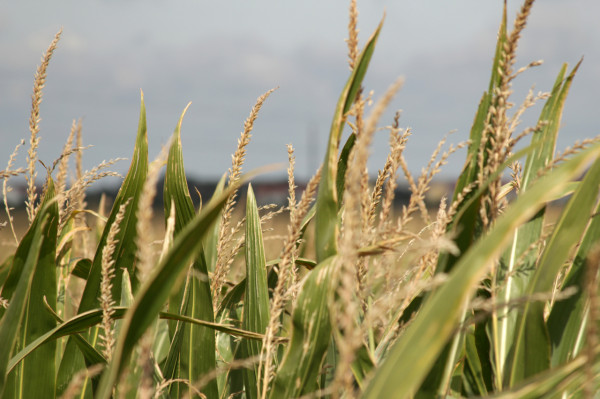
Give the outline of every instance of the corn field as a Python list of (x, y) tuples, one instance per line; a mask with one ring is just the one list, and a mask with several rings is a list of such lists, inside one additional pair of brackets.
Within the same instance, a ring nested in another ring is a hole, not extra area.
[[(359, 48), (357, 5), (351, 0), (348, 36), (349, 77), (335, 107), (323, 162), (297, 199), (294, 173), (295, 149), (288, 145), (288, 204), (280, 209), (258, 207), (250, 180), (262, 171), (242, 172), (256, 117), (274, 89), (259, 96), (244, 124), (231, 164), (212, 197), (196, 210), (187, 183), (182, 152), (184, 108), (169, 143), (154, 160), (149, 160), (146, 112), (142, 93), (138, 128), (131, 164), (108, 215), (86, 206), (86, 187), (112, 174), (110, 160), (85, 173), (82, 169), (82, 125), (75, 122), (59, 159), (45, 167), (43, 190), (37, 189), (40, 106), (47, 68), (63, 32), (52, 40), (35, 75), (26, 168), (14, 168), (19, 145), (0, 174), (3, 185), (6, 230), (17, 246), (0, 266), (0, 397), (5, 398), (319, 398), (594, 398), (600, 390), (598, 273), (600, 258), (600, 144), (596, 138), (581, 141), (560, 152), (555, 149), (564, 104), (580, 63), (569, 69), (565, 63), (548, 93), (529, 93), (521, 105), (512, 104), (512, 82), (538, 61), (517, 70), (515, 53), (535, 1), (525, 0), (511, 27), (504, 7), (488, 85), (476, 109), (468, 142), (449, 145), (444, 137), (419, 175), (413, 176), (404, 156), (412, 131), (402, 127), (399, 113), (385, 126), (383, 113), (404, 82), (398, 78), (382, 96), (369, 95), (363, 84), (384, 20)], [(450, 156), (462, 148), (467, 155), (454, 189), (433, 212), (424, 201), (431, 184)], [(27, 229), (22, 237), (15, 232), (13, 212), (6, 201), (10, 179), (25, 178)], [(389, 152), (373, 182), (366, 168), (374, 133), (383, 130), (389, 134)], [(152, 240), (154, 201), (161, 172), (164, 176), (164, 233), (158, 245)], [(276, 257), (266, 256), (267, 223), (276, 215), (286, 220)], [(536, 125), (521, 130), (520, 119), (535, 103), (544, 103)], [(412, 190), (409, 202), (400, 209), (394, 207), (394, 192), (401, 180)], [(563, 204), (556, 219), (547, 218), (548, 205), (558, 200)]]

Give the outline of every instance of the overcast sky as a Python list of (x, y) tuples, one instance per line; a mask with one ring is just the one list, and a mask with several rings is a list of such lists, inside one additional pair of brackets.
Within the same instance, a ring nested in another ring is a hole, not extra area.
[[(170, 136), (185, 104), (193, 102), (183, 122), (182, 135), (187, 173), (196, 177), (217, 178), (228, 169), (243, 123), (257, 97), (272, 87), (280, 87), (266, 102), (255, 125), (254, 136), (248, 150), (246, 170), (288, 160), (285, 145), (291, 143), (296, 147), (297, 173), (301, 179), (311, 175), (321, 161), (335, 104), (349, 73), (345, 44), (348, 1), (335, 0), (175, 1), (60, 0), (54, 1), (3, 2), (0, 8), (0, 162), (5, 162), (20, 138), (28, 138), (28, 122), (34, 73), (41, 55), (61, 26), (64, 33), (49, 67), (47, 83), (41, 108), (40, 158), (48, 164), (59, 155), (73, 119), (83, 118), (84, 144), (94, 146), (83, 154), (87, 170), (105, 159), (131, 156), (139, 115), (139, 89), (143, 89), (146, 102), (151, 159)], [(502, 5), (502, 0), (432, 0), (410, 1), (358, 0), (361, 46), (386, 12), (386, 19), (364, 86), (378, 98), (398, 76), (405, 76), (405, 86), (392, 104), (391, 111), (403, 109), (401, 125), (414, 129), (407, 151), (407, 161), (416, 173), (425, 165), (437, 142), (448, 132), (456, 130), (449, 140), (455, 143), (466, 139), (479, 99), (488, 82)], [(542, 58), (545, 64), (522, 75), (517, 81), (513, 102), (520, 102), (533, 83), (537, 90), (549, 91), (563, 61), (573, 66), (581, 56), (585, 57), (566, 104), (559, 149), (576, 140), (600, 134), (597, 121), (600, 84), (600, 2), (596, 0), (537, 0), (519, 48), (517, 67)], [(369, 167), (372, 173), (384, 164), (387, 134), (381, 133), (375, 142)], [(463, 164), (462, 153), (444, 170), (444, 177), (455, 177)], [(511, 25), (520, 1), (510, 1), (509, 18)], [(533, 109), (527, 122), (535, 122), (540, 109)], [(125, 173), (128, 160), (114, 168)], [(20, 164), (24, 163), (26, 149), (20, 153)], [(381, 124), (391, 123), (391, 112)]]

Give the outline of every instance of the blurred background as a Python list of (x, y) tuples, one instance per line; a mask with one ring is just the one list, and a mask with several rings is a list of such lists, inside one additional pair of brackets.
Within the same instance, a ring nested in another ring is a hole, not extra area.
[[(216, 180), (228, 169), (244, 121), (258, 96), (273, 87), (280, 86), (265, 104), (257, 119), (244, 170), (287, 161), (286, 144), (291, 142), (296, 150), (298, 180), (308, 179), (321, 162), (335, 104), (349, 73), (346, 44), (349, 1), (336, 0), (176, 1), (59, 0), (55, 1), (2, 2), (0, 9), (0, 161), (6, 163), (17, 142), (29, 138), (28, 123), (34, 74), (41, 56), (61, 26), (63, 35), (51, 62), (41, 110), (40, 159), (49, 165), (60, 153), (73, 119), (83, 118), (84, 145), (94, 145), (84, 153), (84, 169), (90, 169), (105, 159), (131, 156), (139, 115), (139, 89), (143, 89), (146, 102), (151, 159), (155, 157), (169, 138), (186, 103), (193, 102), (183, 122), (184, 157), (188, 174), (199, 180)], [(365, 81), (366, 92), (373, 90), (376, 100), (398, 76), (404, 76), (405, 84), (380, 125), (390, 125), (394, 111), (402, 109), (401, 126), (414, 130), (406, 151), (407, 161), (416, 174), (424, 167), (440, 139), (453, 130), (449, 142), (466, 140), (479, 99), (487, 87), (503, 2), (499, 0), (434, 0), (412, 1), (358, 0), (361, 47), (386, 12), (385, 23)], [(546, 63), (518, 77), (512, 102), (520, 103), (533, 84), (537, 91), (549, 91), (563, 61), (572, 66), (585, 55), (567, 101), (558, 145), (561, 149), (575, 141), (600, 134), (596, 119), (600, 86), (600, 3), (596, 0), (541, 0), (536, 3), (518, 50), (517, 68), (542, 58)], [(385, 161), (388, 135), (382, 131), (376, 138), (369, 167), (373, 176)], [(464, 161), (464, 153), (455, 154), (439, 177), (450, 180), (457, 176)], [(509, 28), (522, 1), (509, 0)], [(529, 111), (522, 127), (536, 123), (540, 107)], [(285, 177), (285, 166), (262, 179)], [(122, 161), (112, 169), (125, 173), (130, 162)], [(21, 151), (16, 166), (25, 164), (26, 148)]]

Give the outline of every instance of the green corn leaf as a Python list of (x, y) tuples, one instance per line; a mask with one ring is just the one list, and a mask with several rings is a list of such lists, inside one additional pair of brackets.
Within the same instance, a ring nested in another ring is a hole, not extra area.
[(484, 93), (480, 101), (470, 133), (470, 142), (466, 159), (466, 163), (459, 177), (455, 188), (453, 200), (456, 200), (458, 196), (466, 187), (475, 182), (478, 170), (478, 152), (481, 146), (481, 142), (485, 128), (490, 106), (492, 102), (493, 93), (500, 83), (498, 68), (503, 56), (503, 48), (507, 38), (507, 20), (506, 3), (503, 10), (502, 22), (499, 29), (497, 42), (488, 91)]
[[(412, 316), (419, 311), (426, 296), (421, 294), (416, 296), (404, 311), (398, 311), (396, 315), (392, 318), (392, 322), (387, 325), (383, 333), (383, 337), (375, 352), (376, 358), (381, 359), (387, 352), (388, 344), (394, 333), (393, 332), (397, 323), (404, 324), (408, 322)], [(488, 189), (490, 182), (496, 178), (512, 163), (528, 154), (533, 150), (534, 146), (530, 146), (518, 151), (510, 157), (492, 174), (488, 180), (481, 185), (469, 199), (465, 201), (464, 205), (461, 210), (457, 212), (455, 219), (461, 219), (464, 213), (469, 210), (473, 202), (478, 201), (481, 196)], [(552, 201), (559, 198), (574, 187), (573, 182), (568, 182), (549, 193)], [(359, 250), (363, 255), (368, 254), (381, 254), (384, 246), (371, 246), (363, 248)], [(450, 234), (456, 235), (458, 232), (454, 231)]]
[[(220, 315), (225, 311), (230, 311), (239, 305), (245, 293), (247, 279), (244, 278), (227, 292), (221, 303), (219, 308), (216, 314)], [(277, 266), (282, 259), (274, 259), (266, 263), (267, 269), (268, 269), (267, 278), (269, 293), (270, 298), (271, 296), (271, 291), (275, 289), (277, 282), (277, 274), (272, 266)], [(302, 266), (309, 270), (316, 268), (316, 262), (310, 259), (302, 258), (295, 258), (294, 262), (298, 267)]]
[(484, 366), (480, 359), (480, 354), (477, 347), (475, 327), (471, 326), (465, 337), (465, 356), (467, 360), (465, 363), (465, 369), (463, 372), (463, 383), (469, 395), (474, 395), (478, 394), (485, 395), (488, 391), (488, 387), (486, 383), (486, 376), (484, 373)]
[[(83, 337), (79, 333), (69, 335), (73, 340), (83, 355), (86, 367), (88, 368), (94, 365), (101, 364), (106, 364), (107, 362), (106, 358)], [(47, 301), (44, 301), (46, 309), (59, 324), (63, 324), (64, 320), (57, 314)], [(44, 340), (45, 334), (40, 338), (43, 340), (38, 339), (31, 343), (27, 348), (34, 346), (36, 349), (43, 344), (47, 345), (46, 342), (53, 342), (54, 339)], [(92, 378), (92, 384), (95, 388), (99, 381), (99, 376), (97, 375)], [(21, 352), (31, 353), (31, 351), (26, 351), (25, 349)], [(13, 365), (14, 357), (11, 361), (10, 365)]]
[[(138, 283), (136, 278), (135, 257), (137, 249), (135, 243), (137, 219), (136, 215), (137, 205), (146, 178), (148, 167), (148, 148), (145, 105), (142, 94), (139, 124), (132, 161), (128, 173), (123, 182), (115, 200), (97, 249), (80, 304), (79, 311), (86, 311), (97, 306), (100, 289), (102, 251), (105, 245), (109, 229), (115, 218), (121, 204), (130, 201), (122, 221), (119, 233), (116, 237), (117, 243), (115, 250), (115, 271), (125, 267), (132, 279), (132, 285), (135, 292)], [(119, 303), (121, 289), (121, 280), (118, 273), (113, 283), (113, 299)]]
[[(164, 184), (164, 193), (165, 215), (169, 215), (171, 211), (171, 206), (175, 206), (175, 220), (174, 239), (178, 237), (186, 226), (191, 222), (196, 214), (188, 188), (184, 166), (181, 141), (181, 126), (188, 104), (181, 116), (175, 129), (169, 153)], [(171, 323), (171, 335), (175, 343), (180, 343), (178, 360), (179, 366), (175, 368), (176, 374), (166, 378), (180, 378), (196, 381), (203, 375), (215, 369), (216, 365), (215, 352), (215, 334), (213, 330), (200, 326), (186, 324), (181, 327), (178, 332), (182, 337), (173, 338), (175, 324)], [(188, 271), (187, 277), (182, 274), (182, 278), (188, 278), (186, 284), (179, 284), (181, 289), (171, 294), (169, 302), (169, 311), (174, 314), (184, 308), (182, 315), (213, 322), (214, 318), (210, 284), (208, 277), (208, 270), (202, 247), (199, 254)], [(218, 396), (216, 381), (212, 381), (204, 387), (204, 393), (210, 397)], [(185, 384), (172, 385), (172, 389), (184, 389)], [(181, 303), (185, 298), (186, 304)]]
[[(340, 154), (337, 165), (336, 188), (337, 194), (337, 198), (342, 198), (345, 185), (345, 175), (350, 153), (356, 141), (356, 135), (352, 133), (348, 138)], [(316, 213), (316, 204), (313, 204), (305, 216), (302, 222), (300, 240), (303, 237), (309, 224), (313, 219)], [(308, 264), (303, 264), (301, 258), (294, 260), (297, 262), (306, 266)], [(316, 264), (316, 261), (310, 261), (313, 268)]]
[(469, 300), (475, 288), (490, 266), (509, 242), (514, 230), (537, 212), (541, 207), (570, 181), (579, 175), (589, 163), (600, 155), (600, 146), (596, 145), (561, 165), (540, 180), (512, 204), (497, 221), (493, 229), (462, 256), (450, 274), (445, 284), (439, 288), (425, 301), (416, 317), (394, 344), (387, 357), (377, 370), (363, 396), (367, 399), (389, 397), (402, 399), (414, 394), (451, 336), (455, 331), (465, 303)]
[[(136, 236), (136, 213), (138, 201), (146, 178), (148, 167), (148, 150), (145, 106), (142, 93), (141, 102), (139, 124), (132, 161), (128, 173), (119, 190), (98, 245), (89, 273), (78, 310), (81, 313), (99, 307), (99, 302), (101, 275), (102, 252), (105, 245), (110, 227), (114, 221), (121, 205), (130, 200), (120, 227), (120, 231), (116, 238), (117, 242), (114, 255), (116, 261), (114, 267), (116, 271), (126, 267), (130, 276), (132, 276), (134, 291), (138, 284), (135, 275), (135, 255), (137, 250), (135, 242)], [(85, 364), (76, 344), (69, 339), (66, 346), (60, 366), (57, 378), (57, 393), (61, 394), (66, 388), (76, 372), (84, 368)], [(121, 292), (121, 274), (117, 273), (112, 282), (112, 298), (119, 304)], [(92, 345), (96, 346), (98, 330), (94, 328), (88, 340)]]
[(316, 205), (316, 243), (317, 261), (321, 261), (337, 252), (336, 246), (338, 231), (338, 201), (336, 177), (337, 173), (338, 151), (342, 133), (346, 119), (346, 115), (355, 99), (361, 86), (374, 50), (383, 23), (383, 19), (376, 30), (366, 43), (364, 48), (356, 61), (356, 65), (340, 96), (334, 114), (319, 186)]
[(227, 197), (238, 186), (233, 186), (226, 190), (219, 196), (211, 200), (203, 209), (184, 229), (174, 241), (173, 246), (156, 267), (148, 279), (136, 294), (135, 301), (123, 321), (122, 329), (119, 335), (113, 357), (113, 361), (103, 374), (97, 397), (106, 399), (110, 397), (111, 391), (128, 361), (136, 343), (157, 316), (182, 272), (186, 271), (189, 264), (200, 252), (202, 248), (202, 237), (208, 232), (209, 228), (219, 215)]
[(335, 271), (335, 257), (331, 257), (322, 262), (308, 274), (304, 281), (292, 314), (292, 324), (291, 341), (288, 346), (281, 364), (278, 370), (269, 395), (270, 399), (283, 398), (291, 398), (310, 393), (317, 387), (318, 377), (321, 371), (321, 366), (330, 342), (332, 329), (328, 306), (334, 289), (333, 278)]
[[(177, 322), (173, 321), (169, 324), (169, 328), (172, 324), (175, 328), (171, 334), (170, 332), (171, 339), (167, 356), (162, 365), (161, 364), (162, 373), (165, 379), (175, 379), (179, 374), (180, 356), (182, 352), (182, 348), (185, 324), (179, 321)], [(188, 313), (187, 306), (189, 302), (188, 296), (190, 291), (187, 287), (190, 281), (188, 277), (185, 282), (186, 286), (184, 289), (184, 297), (181, 302), (181, 308), (176, 314), (184, 314)], [(170, 390), (170, 395), (179, 396), (179, 391), (182, 387), (177, 384), (173, 384)]]
[(349, 156), (351, 152), (354, 147), (356, 140), (356, 136), (353, 132), (348, 138), (340, 153), (340, 154), (337, 166), (337, 174), (336, 178), (337, 192), (337, 198), (339, 199), (343, 198), (343, 194), (345, 187), (345, 178), (348, 165)]
[[(218, 255), (217, 246), (218, 242), (221, 219), (219, 217), (213, 224), (203, 240), (204, 254), (207, 265), (208, 270), (212, 273), (216, 265)], [(213, 198), (218, 196), (224, 191), (227, 175), (227, 174), (224, 174), (219, 181), (217, 185), (213, 194)]]
[[(578, 398), (583, 397), (582, 390), (586, 383), (591, 382), (587, 379), (586, 370), (587, 364), (585, 356), (577, 356), (576, 358), (556, 367), (538, 374), (526, 380), (514, 387), (486, 397), (492, 399), (556, 399), (568, 397)], [(592, 367), (592, 373), (597, 376), (600, 371), (598, 361)], [(600, 385), (597, 380), (592, 382), (592, 392), (598, 392)], [(593, 354), (597, 357), (600, 352), (600, 348), (596, 347)], [(572, 394), (565, 397), (565, 392), (569, 392)]]
[[(510, 303), (525, 295), (526, 289), (534, 270), (537, 257), (536, 251), (530, 251), (529, 247), (539, 241), (542, 231), (545, 207), (531, 220), (516, 230), (511, 244), (503, 256), (497, 277), (503, 288), (498, 295), (502, 303)], [(555, 82), (553, 90), (542, 111), (539, 120), (547, 122), (543, 128), (533, 133), (532, 142), (534, 149), (527, 157), (521, 180), (521, 192), (527, 190), (539, 172), (545, 168), (553, 156), (563, 108), (573, 77), (580, 64), (577, 64), (565, 81), (566, 63), (561, 69)], [(493, 335), (497, 342), (496, 347), (498, 351), (496, 356), (500, 363), (496, 365), (498, 372), (498, 379), (502, 380), (504, 373), (504, 366), (509, 350), (513, 344), (513, 337), (517, 315), (517, 310), (509, 311), (505, 308), (498, 312), (497, 330)], [(521, 260), (521, 264), (516, 263)]]
[(375, 369), (375, 365), (369, 351), (365, 345), (361, 345), (358, 349), (355, 355), (355, 359), (351, 366), (352, 371), (358, 385), (362, 389), (366, 388), (365, 381), (368, 375)]
[[(600, 185), (600, 158), (592, 166), (567, 204), (549, 239), (525, 292), (526, 296), (552, 292), (554, 281), (560, 269), (571, 254), (574, 247), (580, 240), (587, 227), (592, 212), (595, 207)], [(549, 337), (544, 318), (544, 303), (540, 301), (528, 301), (519, 313), (515, 326), (515, 333), (514, 342), (509, 359), (506, 372), (507, 386), (511, 387), (529, 377), (549, 368), (551, 351)]]
[[(239, 306), (245, 293), (246, 287), (246, 277), (227, 292), (226, 296), (224, 297), (218, 310), (216, 315), (222, 315), (226, 312), (230, 312)], [(278, 277), (275, 269), (271, 267), (267, 274), (268, 286), (271, 298), (271, 293), (275, 288), (277, 283)], [(267, 262), (267, 266), (277, 265), (280, 260), (276, 260)]]
[[(34, 274), (28, 301), (27, 308), (21, 328), (20, 336), (23, 347), (33, 341), (45, 331), (52, 328), (56, 325), (56, 321), (46, 310), (44, 303), (46, 300), (52, 307), (57, 307), (56, 251), (59, 215), (57, 203), (54, 199), (55, 191), (53, 180), (49, 177), (42, 207), (46, 208), (44, 214), (49, 218), (43, 230), (44, 241), (41, 248)], [(23, 398), (41, 397), (55, 391), (55, 363), (47, 360), (54, 358), (57, 347), (55, 343), (49, 343), (44, 345), (26, 361), (22, 363), (21, 374), (18, 378), (22, 381), (35, 381), (35, 384), (20, 383), (18, 388), (16, 397)]]
[[(252, 186), (249, 184), (247, 193), (246, 212), (245, 248), (246, 272), (246, 289), (243, 312), (242, 326), (243, 330), (265, 333), (270, 318), (269, 305), (269, 296), (263, 238), (260, 218)], [(247, 397), (253, 398), (258, 397), (257, 385), (258, 381), (257, 366), (244, 369), (244, 383)], [(246, 358), (260, 356), (262, 346), (261, 342), (245, 340), (241, 343), (242, 356)]]
[(16, 251), (13, 263), (13, 268), (19, 268), (19, 275), (14, 286), (11, 295), (6, 295), (3, 289), (3, 298), (10, 298), (9, 306), (3, 314), (0, 320), (0, 355), (0, 396), (3, 397), (7, 381), (7, 375), (11, 370), (9, 363), (10, 356), (18, 336), (18, 332), (24, 318), (28, 298), (31, 291), (35, 268), (37, 264), (44, 239), (43, 231), (48, 223), (49, 215), (45, 215), (43, 208), (26, 234)]
[(587, 298), (585, 294), (585, 265), (588, 254), (593, 247), (600, 239), (600, 203), (596, 208), (590, 224), (581, 243), (570, 270), (565, 280), (562, 290), (577, 288), (575, 294), (561, 301), (555, 303), (548, 318), (547, 322), (552, 348), (552, 354), (551, 365), (555, 367), (573, 359), (578, 353), (581, 348), (581, 344), (578, 345), (579, 337), (583, 335), (583, 330), (585, 326), (585, 315)]
[[(55, 260), (58, 229), (58, 206), (55, 198), (55, 190), (53, 180), (48, 176), (47, 188), (40, 209), (44, 209), (36, 217), (30, 229), (40, 229), (40, 218), (48, 218), (42, 229), (42, 234), (44, 238), (33, 274), (30, 292), (28, 296), (25, 310), (23, 314), (19, 332), (14, 350), (19, 350), (34, 340), (45, 331), (54, 327), (56, 323), (53, 317), (46, 311), (44, 303), (45, 298), (55, 308), (57, 301), (57, 285)], [(8, 376), (4, 394), (5, 398), (16, 398), (39, 397), (55, 390), (55, 363), (47, 361), (55, 356), (56, 348), (56, 343), (48, 343), (42, 347)], [(10, 274), (16, 273), (21, 274), (25, 258), (22, 253), (18, 252)], [(36, 384), (28, 384), (23, 382), (36, 380)]]
[(92, 265), (92, 261), (90, 259), (84, 258), (79, 260), (78, 260), (75, 265), (71, 272), (71, 274), (82, 279), (86, 280), (89, 275), (90, 270)]
[[(505, 3), (497, 42), (488, 91), (483, 94), (478, 107), (470, 133), (470, 142), (467, 152), (466, 163), (457, 181), (453, 197), (453, 201), (457, 200), (464, 190), (471, 186), (471, 190), (458, 205), (459, 212), (455, 216), (447, 228), (456, 231), (455, 243), (458, 249), (458, 255), (446, 252), (440, 254), (436, 268), (435, 273), (449, 273), (460, 258), (473, 244), (481, 232), (481, 221), (479, 213), (481, 202), (478, 198), (485, 192), (481, 190), (477, 191), (477, 178), (479, 171), (479, 153), (487, 143), (482, 143), (494, 97), (494, 92), (500, 83), (499, 67), (504, 56), (503, 48), (507, 38), (507, 22), (506, 3)], [(427, 377), (421, 390), (433, 394), (443, 392), (448, 384), (448, 371), (452, 369), (463, 347), (463, 337), (457, 336), (442, 352), (434, 367)], [(483, 152), (484, 164), (488, 154)], [(464, 335), (461, 331), (460, 335)]]
[[(226, 398), (244, 391), (244, 371), (238, 368), (228, 369), (228, 370), (218, 376), (217, 381), (219, 388), (221, 398)], [(224, 367), (236, 359), (242, 357), (240, 351), (241, 341), (229, 335), (217, 333), (217, 348), (219, 355), (219, 361)], [(232, 323), (237, 324), (241, 324), (241, 304), (228, 309), (227, 313), (220, 314), (221, 320), (226, 319)]]
[(172, 203), (175, 207), (175, 234), (181, 232), (188, 223), (192, 220), (196, 213), (193, 204), (188, 188), (184, 166), (181, 138), (181, 127), (185, 113), (191, 104), (188, 104), (182, 113), (174, 131), (167, 162), (167, 168), (164, 183), (164, 195), (165, 215), (166, 219), (170, 215)]
[(0, 264), (0, 286), (3, 286), (9, 273), (9, 271), (12, 265), (14, 257), (14, 255), (10, 255), (4, 260), (2, 264)]
[[(449, 383), (449, 372), (455, 365), (464, 350), (462, 342), (458, 341), (463, 338), (459, 336), (451, 343), (450, 342), (442, 352), (419, 392), (424, 395), (441, 394), (446, 390)], [(466, 220), (473, 211), (480, 208), (474, 206), (488, 189), (490, 183), (500, 175), (510, 164), (532, 152), (541, 143), (535, 143), (517, 152), (511, 156), (467, 199), (463, 203), (461, 208), (457, 213), (454, 220)], [(486, 381), (491, 381), (492, 376), (489, 372), (493, 369), (488, 355), (480, 350), (480, 360)], [(574, 186), (572, 182), (568, 182), (557, 188), (550, 195), (549, 201), (560, 197)], [(454, 265), (460, 258), (448, 253), (441, 253), (438, 265)], [(423, 299), (423, 295), (417, 295), (407, 309), (412, 314), (419, 310)], [(481, 347), (489, 348), (488, 335), (478, 333), (477, 343)], [(460, 224), (454, 224), (449, 227), (456, 236), (460, 236)], [(472, 213), (472, 228), (477, 225), (479, 216)], [(407, 320), (405, 316), (410, 316), (410, 314), (404, 315), (400, 314), (393, 320)], [(379, 354), (387, 352), (387, 348), (376, 348)], [(485, 325), (479, 323), (476, 330), (485, 329)], [(385, 335), (389, 335), (392, 330), (388, 329), (393, 325), (389, 324)], [(460, 318), (464, 318), (467, 314), (462, 314)], [(478, 295), (480, 295), (483, 291), (478, 291)], [(465, 251), (471, 247), (465, 247)], [(459, 335), (465, 334), (459, 331)]]
[[(102, 320), (102, 309), (95, 309), (76, 315), (71, 319), (63, 322), (45, 333), (29, 344), (18, 353), (13, 356), (7, 364), (7, 372), (12, 371), (16, 365), (43, 344), (62, 337), (76, 334), (91, 327), (98, 325)], [(243, 330), (232, 326), (193, 318), (167, 312), (159, 312), (158, 317), (165, 320), (174, 320), (206, 327), (233, 336), (253, 340), (261, 341), (265, 337), (261, 334)], [(129, 307), (114, 307), (114, 312), (113, 317), (118, 320), (123, 319), (128, 311)], [(95, 359), (99, 361), (100, 357), (90, 354), (90, 360)]]
[[(488, 116), (493, 99), (494, 91), (500, 83), (498, 68), (503, 58), (503, 48), (507, 38), (507, 16), (505, 3), (503, 11), (502, 21), (499, 30), (489, 87), (488, 91), (484, 93), (478, 107), (470, 133), (470, 143), (468, 149), (466, 163), (457, 181), (452, 201), (457, 201), (458, 196), (468, 187), (476, 183), (479, 170), (478, 160)], [(455, 240), (461, 254), (471, 246), (478, 234), (476, 230), (479, 222), (479, 207), (480, 201), (470, 201), (470, 199), (477, 196), (473, 188), (470, 195), (465, 196), (459, 207), (462, 211), (456, 215), (449, 227), (453, 229), (459, 234)], [(449, 254), (441, 256), (435, 273), (446, 273), (452, 269), (452, 265), (457, 261), (457, 257)]]

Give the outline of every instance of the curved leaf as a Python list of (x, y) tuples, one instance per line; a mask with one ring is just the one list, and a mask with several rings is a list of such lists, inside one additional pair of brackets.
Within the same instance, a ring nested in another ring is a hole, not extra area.
[(18, 336), (18, 332), (26, 311), (26, 307), (34, 276), (34, 272), (39, 258), (44, 238), (44, 229), (48, 222), (49, 218), (42, 209), (37, 216), (26, 235), (21, 241), (14, 258), (13, 265), (13, 269), (19, 269), (18, 276), (15, 277), (11, 295), (9, 295), (3, 290), (3, 296), (10, 299), (10, 305), (3, 314), (0, 320), (0, 355), (0, 396), (3, 396), (7, 381), (6, 378), (11, 369), (8, 364), (11, 352)]
[[(215, 369), (216, 365), (215, 352), (215, 334), (213, 330), (200, 326), (195, 326), (187, 324), (178, 329), (173, 329), (174, 324), (170, 324), (172, 341), (176, 344), (170, 348), (169, 357), (177, 357), (177, 362), (179, 366), (171, 370), (165, 379), (181, 378), (196, 381), (203, 375)], [(175, 206), (175, 223), (174, 238), (178, 237), (186, 226), (190, 223), (196, 214), (188, 188), (183, 159), (181, 140), (181, 126), (183, 118), (189, 106), (189, 103), (182, 113), (174, 132), (172, 143), (170, 147), (164, 184), (164, 193), (165, 215), (169, 215), (171, 211), (171, 206)], [(214, 321), (213, 309), (208, 272), (203, 247), (188, 271), (186, 284), (181, 284), (181, 289), (172, 294), (169, 301), (169, 311), (201, 320)], [(218, 396), (217, 382), (213, 380), (204, 387), (204, 392), (209, 398)], [(172, 385), (172, 389), (179, 388), (185, 390), (185, 384)], [(183, 337), (172, 337), (178, 333)], [(178, 397), (181, 392), (172, 393)]]
[[(567, 204), (547, 243), (525, 292), (526, 296), (542, 293), (548, 293), (552, 291), (555, 279), (564, 263), (572, 253), (574, 248), (579, 242), (587, 227), (598, 197), (600, 184), (600, 159), (598, 159), (587, 172), (583, 180)], [(525, 304), (516, 321), (514, 342), (506, 371), (507, 385), (511, 387), (528, 377), (550, 368), (550, 341), (544, 318), (544, 303), (539, 301), (529, 301)]]
[[(505, 253), (498, 271), (498, 281), (503, 282), (503, 288), (498, 295), (503, 303), (510, 303), (526, 294), (527, 286), (534, 272), (537, 256), (536, 252), (528, 249), (541, 238), (545, 207), (536, 216), (515, 231), (511, 245)], [(526, 191), (534, 180), (540, 170), (544, 169), (553, 156), (555, 149), (563, 107), (574, 75), (580, 64), (576, 66), (565, 81), (566, 63), (561, 69), (557, 78), (551, 95), (544, 106), (539, 119), (547, 123), (540, 130), (533, 133), (532, 144), (537, 144), (527, 158), (521, 179), (521, 191)], [(503, 308), (498, 314), (498, 331), (494, 334), (498, 339), (498, 358), (501, 363), (497, 365), (500, 376), (504, 375), (504, 366), (509, 350), (513, 344), (517, 315), (517, 310), (509, 311)], [(520, 260), (521, 264), (516, 263)]]
[[(600, 146), (596, 145), (561, 165), (540, 180), (512, 204), (497, 221), (494, 228), (461, 257), (444, 285), (437, 289), (425, 302), (417, 316), (395, 343), (382, 365), (378, 368), (363, 397), (371, 399), (384, 397), (407, 398), (415, 392), (427, 374), (440, 352), (455, 330), (464, 305), (489, 267), (508, 243), (514, 230), (538, 211), (541, 207), (567, 184), (581, 173), (589, 163), (600, 155)], [(397, 379), (398, 374), (403, 379)]]
[[(247, 193), (246, 214), (245, 249), (246, 277), (246, 287), (243, 312), (242, 326), (244, 330), (264, 333), (268, 325), (270, 317), (269, 306), (269, 296), (267, 280), (266, 263), (261, 223), (256, 201), (251, 185), (249, 185)], [(258, 384), (257, 367), (252, 367), (244, 370), (244, 383), (247, 397), (253, 398), (258, 397), (257, 382)], [(261, 356), (262, 342), (244, 340), (241, 347), (243, 358)]]
[[(134, 292), (138, 284), (135, 278), (135, 257), (137, 249), (135, 242), (136, 238), (136, 212), (139, 199), (148, 170), (148, 149), (145, 105), (142, 92), (141, 97), (140, 113), (138, 129), (132, 161), (128, 173), (123, 182), (116, 197), (109, 217), (106, 223), (93, 260), (78, 309), (78, 314), (99, 307), (102, 254), (108, 236), (109, 230), (115, 219), (119, 209), (126, 201), (130, 201), (120, 226), (120, 231), (116, 237), (117, 242), (114, 253), (115, 261), (114, 269), (127, 268), (129, 275), (132, 276)], [(57, 378), (57, 394), (61, 394), (78, 371), (85, 368), (85, 364), (76, 344), (69, 339), (62, 358)], [(112, 299), (119, 304), (121, 292), (121, 274), (117, 273), (112, 282)], [(93, 330), (88, 341), (95, 346), (97, 341), (98, 330)]]
[(321, 372), (321, 365), (330, 342), (332, 328), (328, 308), (330, 297), (334, 291), (333, 278), (335, 271), (335, 257), (331, 257), (322, 262), (307, 275), (297, 299), (292, 316), (292, 326), (291, 341), (288, 345), (282, 363), (277, 372), (268, 398), (272, 399), (297, 397), (311, 392), (317, 387), (317, 378)]
[[(7, 362), (7, 372), (13, 370), (15, 366), (44, 343), (66, 336), (77, 334), (102, 322), (102, 309), (96, 309), (76, 315), (71, 319), (63, 322), (45, 333), (29, 344)], [(234, 336), (254, 340), (262, 341), (264, 335), (226, 325), (193, 318), (167, 312), (159, 312), (158, 316), (162, 319), (178, 321), (202, 326)], [(113, 318), (118, 319), (124, 318), (129, 307), (113, 307), (114, 311)]]
[(337, 222), (338, 205), (337, 185), (336, 181), (339, 144), (346, 119), (346, 115), (355, 99), (361, 86), (374, 50), (383, 23), (383, 19), (373, 34), (369, 39), (357, 60), (356, 65), (343, 90), (338, 101), (334, 114), (319, 187), (317, 196), (316, 209), (316, 242), (317, 262), (322, 261), (337, 252), (336, 246), (338, 231)]
[(138, 291), (134, 303), (125, 316), (113, 356), (113, 361), (103, 373), (97, 397), (106, 399), (110, 397), (112, 389), (128, 361), (136, 343), (157, 316), (182, 272), (186, 271), (189, 264), (200, 252), (202, 248), (202, 239), (218, 216), (228, 196), (238, 185), (233, 185), (211, 201), (184, 229), (174, 241), (173, 246), (152, 272), (148, 279)]

